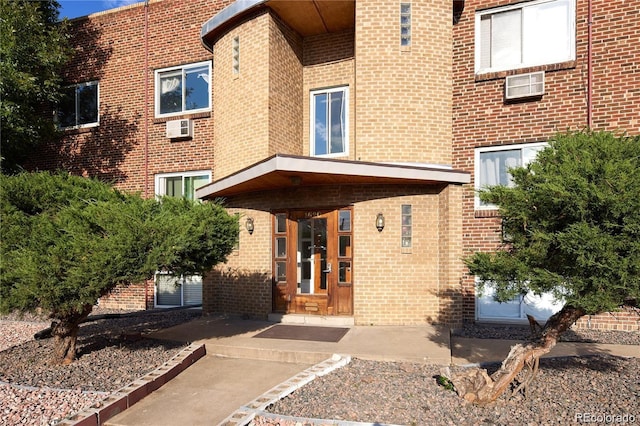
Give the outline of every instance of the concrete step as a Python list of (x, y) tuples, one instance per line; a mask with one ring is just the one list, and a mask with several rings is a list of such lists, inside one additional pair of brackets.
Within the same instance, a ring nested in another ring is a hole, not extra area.
[(243, 346), (226, 345), (207, 342), (206, 347), (207, 353), (231, 358), (242, 359), (251, 359), (265, 361), (299, 364), (315, 364), (324, 360), (332, 356), (334, 352), (328, 351), (310, 351), (292, 350)]
[(319, 326), (342, 327), (351, 327), (355, 324), (353, 316), (327, 316), (315, 315), (293, 314), (285, 314), (271, 313), (268, 317), (268, 321), (286, 324), (294, 324)]

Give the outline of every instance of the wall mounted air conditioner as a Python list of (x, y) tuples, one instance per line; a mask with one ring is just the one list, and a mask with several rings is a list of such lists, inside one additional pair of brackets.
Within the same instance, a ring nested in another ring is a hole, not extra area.
[(178, 120), (172, 120), (166, 122), (166, 138), (184, 138), (192, 136), (192, 124), (190, 119), (180, 119)]
[(506, 77), (505, 86), (505, 98), (509, 100), (529, 97), (542, 96), (544, 93), (544, 71), (515, 75)]

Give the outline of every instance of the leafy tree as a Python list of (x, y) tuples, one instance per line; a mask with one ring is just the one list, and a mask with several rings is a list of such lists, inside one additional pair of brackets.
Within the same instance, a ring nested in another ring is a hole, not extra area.
[(607, 132), (584, 131), (557, 135), (528, 167), (511, 169), (514, 187), (495, 186), (479, 193), (482, 200), (498, 205), (507, 239), (503, 250), (492, 253), (477, 252), (465, 260), (470, 272), (479, 278), (481, 288), (489, 283), (495, 286), (498, 301), (506, 301), (530, 291), (536, 294), (550, 292), (565, 302), (564, 307), (549, 319), (537, 341), (513, 347), (501, 369), (489, 377), (483, 369), (454, 381), (457, 390), (468, 399), (481, 404), (494, 401), (511, 383), (524, 366), (530, 367), (530, 376), (523, 383), (531, 380), (535, 374), (539, 357), (552, 349), (560, 335), (575, 323), (582, 315), (614, 311), (624, 304), (636, 305), (640, 297), (640, 137), (617, 136)]
[(55, 339), (54, 363), (71, 363), (75, 357), (77, 332), (80, 324), (90, 313), (97, 300), (117, 286), (140, 282), (151, 277), (156, 270), (165, 270), (178, 274), (205, 274), (215, 265), (224, 261), (236, 242), (238, 231), (237, 218), (228, 215), (220, 205), (212, 203), (200, 203), (178, 198), (144, 199), (139, 196), (122, 193), (99, 181), (68, 175), (43, 172), (0, 176), (0, 226), (2, 262), (0, 266), (0, 312), (44, 310), (52, 320), (51, 332)]
[(53, 118), (42, 113), (48, 104), (56, 103), (60, 96), (61, 80), (61, 69), (73, 53), (68, 41), (66, 21), (58, 22), (58, 12), (59, 4), (55, 1), (0, 0), (0, 121), (2, 125), (2, 160), (1, 165), (3, 173), (16, 172), (27, 155), (40, 142), (54, 137), (56, 133)]

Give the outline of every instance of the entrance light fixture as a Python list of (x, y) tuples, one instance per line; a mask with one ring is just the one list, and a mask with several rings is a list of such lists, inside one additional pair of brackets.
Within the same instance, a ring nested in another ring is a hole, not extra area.
[(383, 213), (381, 213), (381, 212), (377, 214), (376, 219), (376, 227), (379, 232), (380, 232), (384, 229), (385, 223), (385, 219)]
[(249, 234), (252, 235), (254, 231), (254, 219), (250, 217), (248, 218), (247, 218), (245, 223), (245, 227)]

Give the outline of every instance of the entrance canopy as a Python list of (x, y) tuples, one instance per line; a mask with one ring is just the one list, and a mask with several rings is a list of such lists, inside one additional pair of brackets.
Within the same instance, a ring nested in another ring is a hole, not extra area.
[(307, 36), (340, 31), (355, 27), (355, 0), (245, 0), (243, 1), (236, 1), (225, 8), (203, 24), (201, 31), (201, 38), (204, 45), (211, 49), (217, 36), (244, 19), (252, 13), (265, 8), (270, 8), (283, 20), (303, 37)]
[(357, 184), (402, 184), (417, 185), (448, 184), (465, 184), (470, 182), (470, 173), (442, 166), (411, 164), (377, 163), (296, 156), (277, 154), (238, 172), (204, 186), (196, 190), (196, 197), (203, 199), (234, 196), (246, 193), (306, 186)]

